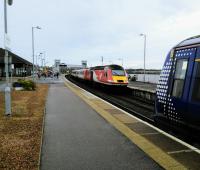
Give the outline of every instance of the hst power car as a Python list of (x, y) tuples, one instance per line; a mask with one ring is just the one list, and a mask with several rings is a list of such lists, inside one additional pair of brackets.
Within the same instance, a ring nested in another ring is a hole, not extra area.
[(127, 86), (128, 84), (128, 79), (127, 74), (123, 67), (122, 67), (118, 65), (109, 65), (105, 66), (99, 66), (83, 69), (77, 70), (73, 70), (71, 74), (73, 76), (77, 78), (82, 79), (88, 81), (94, 82), (106, 85), (117, 86)]
[(173, 47), (167, 56), (161, 73), (159, 82), (157, 86), (156, 95), (156, 108), (155, 121), (164, 121), (174, 125), (184, 125), (200, 130), (200, 36), (196, 36), (187, 39), (181, 42), (177, 46)]

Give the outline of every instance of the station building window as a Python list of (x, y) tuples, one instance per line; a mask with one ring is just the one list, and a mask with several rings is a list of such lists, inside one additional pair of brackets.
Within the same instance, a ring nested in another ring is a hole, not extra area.
[(196, 62), (195, 65), (196, 70), (194, 72), (195, 76), (194, 77), (194, 83), (192, 95), (192, 101), (200, 102), (200, 62)]
[(178, 60), (177, 60), (175, 73), (174, 78), (174, 82), (172, 92), (172, 96), (176, 97), (177, 98), (181, 98), (182, 96), (184, 85), (186, 74), (187, 69), (188, 65), (188, 60), (186, 59), (180, 59)]

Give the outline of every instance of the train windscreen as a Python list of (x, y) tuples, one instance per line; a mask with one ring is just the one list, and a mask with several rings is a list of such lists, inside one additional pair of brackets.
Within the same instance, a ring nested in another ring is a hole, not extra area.
[(124, 67), (122, 67), (118, 65), (111, 65), (108, 67), (110, 67), (112, 71), (112, 75), (115, 76), (125, 76), (125, 72), (123, 68)]
[(125, 74), (124, 70), (112, 70), (112, 75), (115, 76), (125, 76)]

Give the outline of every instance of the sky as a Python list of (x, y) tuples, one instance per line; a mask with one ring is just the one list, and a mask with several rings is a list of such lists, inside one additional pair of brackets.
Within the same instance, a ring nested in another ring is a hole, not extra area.
[[(143, 68), (144, 58), (143, 54), (144, 46), (144, 37), (138, 36), (142, 33), (147, 35), (147, 40), (146, 67), (153, 69), (161, 69), (166, 56), (170, 49), (175, 45), (184, 39), (200, 34), (200, 22), (198, 22), (200, 15), (200, 0), (152, 0), (150, 1), (144, 0), (62, 0), (14, 0), (13, 5), (8, 7), (8, 34), (11, 40), (11, 47), (12, 52), (32, 62), (32, 45), (31, 30), (33, 26), (41, 26), (41, 30), (34, 29), (35, 45), (35, 54), (45, 53), (47, 65), (53, 65), (55, 59), (60, 59), (62, 63), (71, 64), (81, 64), (81, 60), (87, 60), (88, 66), (92, 66), (101, 65), (101, 55), (104, 59), (104, 64), (122, 64), (126, 68)], [(3, 15), (4, 1), (0, 0), (0, 48), (4, 48), (4, 20)], [(39, 64), (42, 62), (38, 59)]]

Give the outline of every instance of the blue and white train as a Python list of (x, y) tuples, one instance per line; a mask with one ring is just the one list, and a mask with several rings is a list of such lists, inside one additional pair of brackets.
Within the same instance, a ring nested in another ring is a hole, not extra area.
[(156, 104), (155, 109), (156, 107), (155, 120), (158, 121), (168, 123), (171, 125), (180, 126), (185, 125), (191, 127), (195, 129), (200, 130), (200, 35), (193, 37), (189, 38), (181, 42), (177, 46), (173, 47), (167, 56), (161, 73), (159, 82), (157, 86), (156, 95)]

